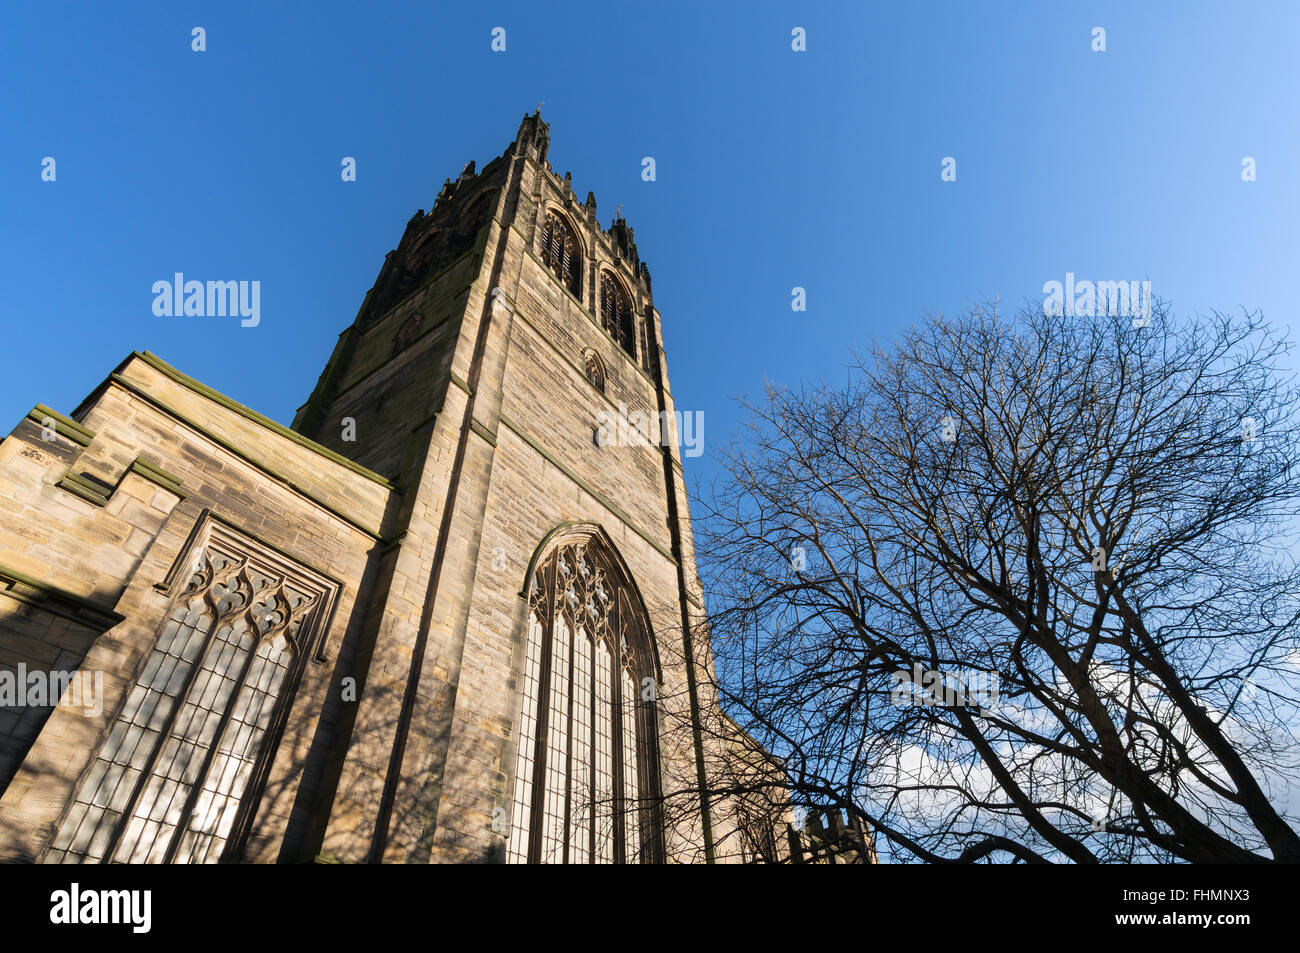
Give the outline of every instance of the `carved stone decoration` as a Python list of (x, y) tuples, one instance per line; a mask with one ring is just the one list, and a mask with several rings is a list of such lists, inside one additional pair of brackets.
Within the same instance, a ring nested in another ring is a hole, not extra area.
[(276, 747), (305, 663), (313, 651), (322, 658), (324, 636), (340, 591), (339, 584), (205, 514), (162, 586), (174, 594), (156, 642), (60, 824), (45, 862), (208, 863), (237, 860), (252, 823)]
[(548, 211), (544, 221), (541, 237), (541, 257), (547, 267), (575, 297), (581, 299), (581, 277), (582, 269), (580, 248), (572, 230), (562, 216), (554, 211)]
[(648, 622), (639, 600), (603, 537), (576, 531), (560, 540), (533, 573), (529, 582), (527, 635), (512, 819), (507, 851), (507, 862), (578, 863), (646, 863), (659, 859), (655, 794), (658, 788), (655, 700), (640, 687), (655, 682), (655, 665)]
[(483, 226), (490, 219), (498, 190), (491, 187), (471, 195), (473, 175), (448, 184), (440, 195), (433, 214), (426, 216), (421, 212), (412, 217), (398, 249), (389, 254), (359, 320), (361, 327), (370, 326), (471, 250)]
[(399, 330), (394, 340), (393, 351), (394, 356), (404, 350), (418, 338), (421, 332), (423, 323), (423, 317), (421, 313), (415, 312), (408, 317)]
[(594, 351), (588, 349), (584, 353), (583, 363), (584, 367), (584, 374), (589, 382), (601, 392), (605, 393), (605, 372), (599, 358)]
[(602, 327), (610, 334), (624, 351), (630, 355), (634, 355), (632, 324), (632, 311), (629, 297), (623, 289), (621, 282), (609, 271), (603, 271), (601, 277), (600, 313)]
[(620, 213), (611, 224), (608, 232), (617, 255), (629, 262), (633, 272), (638, 272), (639, 259), (634, 239), (634, 231), (622, 217)]

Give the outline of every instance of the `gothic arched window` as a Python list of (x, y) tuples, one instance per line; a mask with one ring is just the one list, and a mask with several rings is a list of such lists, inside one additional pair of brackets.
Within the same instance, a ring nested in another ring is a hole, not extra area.
[(603, 272), (601, 278), (600, 312), (602, 325), (628, 354), (634, 354), (632, 327), (632, 311), (629, 299), (620, 282), (610, 272)]
[(639, 602), (602, 539), (591, 535), (565, 537), (538, 565), (530, 580), (520, 726), (507, 861), (513, 863), (646, 863), (658, 860), (654, 797), (657, 787), (653, 664), (648, 626)]
[(392, 355), (395, 356), (415, 341), (419, 336), (422, 325), (422, 314), (416, 311), (403, 324), (395, 336)]
[(543, 259), (549, 269), (576, 298), (581, 298), (581, 276), (582, 266), (580, 250), (575, 236), (565, 221), (558, 213), (551, 211), (546, 214), (542, 237), (542, 249)]
[(589, 350), (584, 353), (584, 373), (588, 381), (604, 394), (605, 388), (605, 372), (597, 355)]
[(210, 863), (237, 860), (252, 823), (272, 755), (304, 663), (326, 626), (338, 586), (209, 518), (173, 571), (179, 588), (149, 656), (79, 786), (44, 862)]
[(488, 223), (494, 211), (494, 204), (497, 198), (497, 189), (489, 188), (471, 200), (460, 214), (450, 241), (447, 261), (452, 261), (473, 247), (483, 226)]

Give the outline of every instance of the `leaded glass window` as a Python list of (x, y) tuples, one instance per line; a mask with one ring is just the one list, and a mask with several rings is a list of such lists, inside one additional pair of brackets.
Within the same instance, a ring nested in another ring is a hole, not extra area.
[(514, 863), (645, 863), (658, 859), (654, 831), (655, 750), (654, 675), (645, 614), (605, 543), (592, 535), (563, 540), (539, 563), (530, 581), (520, 723), (507, 861)]
[(45, 858), (46, 862), (212, 863), (236, 859), (258, 799), (269, 753), (307, 653), (329, 617), (338, 586), (206, 516), (187, 551), (172, 572), (177, 589), (159, 637), (82, 780)]

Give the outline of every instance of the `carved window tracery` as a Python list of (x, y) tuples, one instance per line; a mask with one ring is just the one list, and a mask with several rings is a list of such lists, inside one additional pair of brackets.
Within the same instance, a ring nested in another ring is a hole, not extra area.
[(419, 337), (423, 323), (422, 313), (417, 312), (410, 315), (399, 329), (395, 337), (392, 354), (395, 356), (409, 346)]
[(576, 238), (566, 222), (557, 212), (551, 211), (546, 214), (542, 235), (542, 257), (548, 268), (575, 297), (581, 300), (581, 276), (582, 266), (580, 249)]
[(602, 327), (611, 334), (627, 354), (634, 355), (632, 324), (632, 311), (630, 301), (620, 282), (609, 272), (603, 272), (601, 278), (600, 310)]
[(605, 393), (605, 374), (604, 369), (597, 355), (589, 350), (584, 353), (584, 373), (588, 381), (601, 392)]
[(206, 516), (172, 574), (179, 589), (153, 648), (81, 782), (48, 852), (46, 862), (210, 863), (237, 859), (251, 825), (274, 748), (305, 661), (323, 634), (338, 594), (338, 585)]
[(593, 535), (564, 539), (540, 562), (531, 579), (522, 689), (523, 699), (507, 860), (513, 863), (648, 863), (659, 859), (653, 805), (657, 787), (654, 691), (654, 670), (645, 615), (605, 544)]

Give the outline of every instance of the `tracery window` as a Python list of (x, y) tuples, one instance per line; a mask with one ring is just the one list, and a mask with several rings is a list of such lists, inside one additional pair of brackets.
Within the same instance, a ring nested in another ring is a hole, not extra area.
[(605, 373), (598, 356), (593, 352), (589, 350), (584, 353), (584, 374), (590, 383), (603, 393), (605, 389)]
[(594, 536), (566, 537), (539, 565), (531, 577), (522, 691), (523, 697), (507, 861), (513, 863), (646, 863), (658, 860), (653, 804), (656, 791), (653, 668), (644, 613), (605, 544)]
[(760, 809), (756, 810), (750, 807), (741, 807), (737, 813), (737, 830), (739, 835), (741, 860), (745, 863), (779, 863), (776, 846), (775, 828), (770, 817)]
[(394, 339), (392, 354), (394, 356), (407, 348), (419, 337), (423, 321), (422, 313), (417, 312), (410, 315), (400, 328)]
[(338, 585), (206, 516), (172, 574), (179, 588), (158, 639), (82, 781), (44, 861), (49, 862), (212, 863), (237, 859), (251, 825), (272, 753), (305, 661), (326, 624), (338, 591)]
[(601, 278), (601, 324), (628, 354), (634, 354), (632, 330), (632, 312), (629, 299), (620, 282), (610, 272), (603, 272)]
[(552, 211), (547, 213), (544, 223), (542, 238), (542, 251), (543, 259), (549, 269), (576, 298), (581, 298), (581, 273), (582, 267), (580, 250), (575, 236), (564, 220), (558, 213)]

